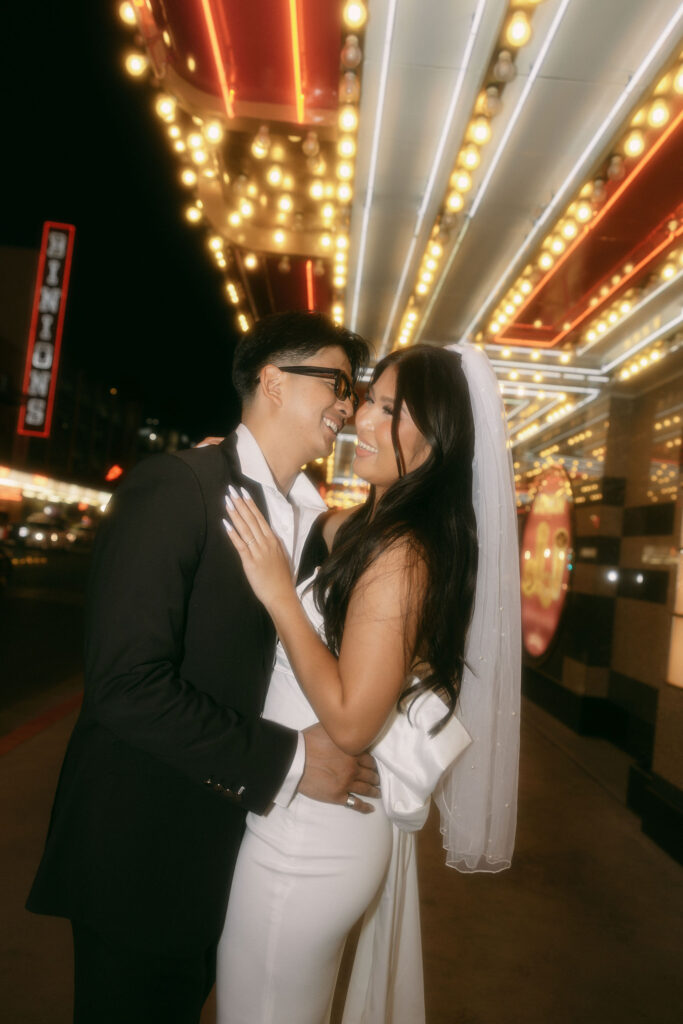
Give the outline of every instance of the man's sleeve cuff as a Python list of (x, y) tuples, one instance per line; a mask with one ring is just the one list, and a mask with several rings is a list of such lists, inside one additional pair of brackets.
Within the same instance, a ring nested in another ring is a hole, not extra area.
[(305, 765), (305, 743), (303, 735), (299, 732), (297, 738), (297, 745), (295, 753), (288, 772), (279, 790), (272, 801), (277, 805), (284, 807), (288, 806), (292, 799), (295, 793), (303, 774)]

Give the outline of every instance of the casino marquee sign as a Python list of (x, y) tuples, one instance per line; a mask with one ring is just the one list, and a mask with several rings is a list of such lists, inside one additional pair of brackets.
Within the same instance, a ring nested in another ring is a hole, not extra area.
[(43, 229), (32, 313), (31, 317), (23, 385), (23, 393), (26, 400), (19, 417), (17, 433), (24, 436), (45, 438), (49, 437), (56, 390), (58, 366), (75, 233), (74, 225), (46, 222)]

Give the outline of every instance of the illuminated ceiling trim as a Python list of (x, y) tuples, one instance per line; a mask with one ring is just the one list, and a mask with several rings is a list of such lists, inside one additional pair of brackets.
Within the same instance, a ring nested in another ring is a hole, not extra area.
[(289, 11), (293, 67), (297, 123), (304, 123), (304, 96), (302, 88), (302, 81), (299, 34), (299, 13), (297, 0), (289, 0)]

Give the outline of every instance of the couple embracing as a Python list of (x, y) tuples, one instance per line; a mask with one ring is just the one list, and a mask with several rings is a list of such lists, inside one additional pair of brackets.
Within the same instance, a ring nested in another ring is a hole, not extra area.
[(390, 355), (377, 365), (356, 422), (355, 472), (371, 485), (368, 500), (356, 509), (328, 511), (299, 466), (330, 453), (336, 436), (356, 411), (355, 380), (369, 353), (363, 340), (316, 313), (288, 313), (262, 319), (237, 345), (232, 378), (243, 405), (241, 424), (223, 443), (144, 461), (118, 489), (96, 546), (88, 606), (85, 697), (61, 773), (45, 851), (28, 903), (29, 910), (70, 918), (75, 941), (75, 1024), (195, 1024), (216, 976), (219, 1024), (325, 1024), (345, 938), (355, 921), (365, 914), (345, 1009), (344, 1024), (418, 1024), (424, 1017), (414, 841), (436, 790), (448, 863), (465, 872), (507, 868), (514, 843), (519, 722), (519, 595), (513, 478), (497, 382), (484, 356), (468, 346), (456, 352), (422, 346)]

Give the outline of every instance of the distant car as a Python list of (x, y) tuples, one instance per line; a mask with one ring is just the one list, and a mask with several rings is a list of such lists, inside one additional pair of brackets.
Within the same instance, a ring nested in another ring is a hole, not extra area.
[(27, 517), (26, 521), (17, 529), (17, 537), (20, 543), (29, 548), (36, 548), (42, 550), (63, 550), (69, 547), (66, 524), (63, 519), (49, 516), (43, 513), (33, 513)]
[(90, 549), (94, 541), (96, 531), (96, 527), (91, 524), (78, 523), (69, 527), (66, 532), (66, 539), (71, 548)]

